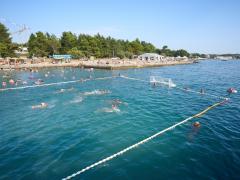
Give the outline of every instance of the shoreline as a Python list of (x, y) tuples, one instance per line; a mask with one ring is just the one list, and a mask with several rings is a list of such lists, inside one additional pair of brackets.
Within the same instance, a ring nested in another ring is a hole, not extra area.
[(42, 62), (33, 64), (29, 63), (21, 64), (14, 64), (10, 65), (8, 64), (0, 65), (0, 70), (4, 71), (11, 70), (32, 69), (32, 68), (36, 69), (41, 68), (62, 67), (89, 68), (99, 69), (112, 70), (131, 69), (134, 68), (142, 68), (155, 67), (170, 66), (177, 65), (192, 64), (193, 62), (192, 60), (174, 61), (167, 61), (163, 62), (159, 61), (150, 61), (130, 60), (114, 60), (102, 59), (100, 60), (90, 60), (86, 61), (80, 60), (73, 60), (70, 62), (53, 63), (49, 62)]

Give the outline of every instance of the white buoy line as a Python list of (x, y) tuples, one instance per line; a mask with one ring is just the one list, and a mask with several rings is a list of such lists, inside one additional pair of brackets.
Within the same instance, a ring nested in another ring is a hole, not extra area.
[(61, 180), (68, 180), (73, 178), (93, 168), (97, 166), (113, 159), (133, 149), (138, 147), (138, 146), (148, 142), (149, 141), (155, 138), (164, 133), (173, 129), (178, 126), (187, 122), (194, 118), (197, 118), (201, 116), (205, 113), (211, 109), (224, 103), (227, 100), (224, 100), (208, 107), (200, 112), (177, 123), (165, 129), (158, 132), (151, 136), (136, 143), (108, 157), (101, 160), (86, 167), (80, 170), (75, 173), (64, 178)]
[(94, 80), (92, 81), (97, 80), (103, 80), (115, 78), (117, 76), (111, 76), (109, 77), (94, 78), (92, 79), (93, 78), (86, 79), (69, 81), (57, 82), (45, 84), (36, 85), (24, 86), (19, 87), (5, 88), (0, 89), (0, 91), (18, 90), (32, 88), (43, 87), (47, 86), (51, 86), (65, 84), (75, 83), (80, 82), (84, 82)]
[[(18, 90), (32, 88), (42, 87), (58, 85), (74, 83), (83, 82), (94, 80), (103, 80), (110, 79), (118, 77), (125, 79), (138, 81), (143, 82), (149, 83), (149, 81), (136, 78), (126, 76), (122, 75), (118, 76), (113, 76), (97, 78), (82, 79), (78, 80), (66, 81), (50, 83), (46, 84), (34, 85), (25, 86), (17, 87), (4, 88), (0, 89), (0, 91)], [(200, 92), (195, 91), (191, 89), (185, 89), (178, 86), (173, 88), (179, 89), (185, 91), (194, 93), (204, 95), (215, 98), (223, 99), (227, 99), (224, 97), (218, 96), (213, 94), (205, 93), (203, 94)]]
[[(179, 89), (183, 91), (190, 92), (197, 94), (204, 95), (211, 97), (225, 100), (226, 99), (230, 99), (225, 97), (214, 95), (215, 94), (203, 93), (190, 89), (186, 89), (178, 86), (173, 86), (175, 87), (170, 87), (173, 88)], [(136, 78), (128, 77), (123, 75), (119, 76), (124, 79), (126, 79), (138, 81), (143, 82), (150, 83), (150, 81), (140, 79)]]

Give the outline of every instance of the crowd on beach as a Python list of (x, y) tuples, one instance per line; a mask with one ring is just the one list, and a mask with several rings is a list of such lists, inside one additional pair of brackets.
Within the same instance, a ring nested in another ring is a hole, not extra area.
[(3, 70), (15, 69), (30, 68), (52, 67), (83, 67), (106, 68), (110, 67), (114, 69), (115, 68), (129, 68), (133, 67), (140, 68), (138, 67), (159, 66), (170, 65), (185, 64), (192, 63), (192, 60), (189, 59), (185, 57), (166, 57), (160, 60), (140, 60), (136, 58), (137, 59), (121, 59), (117, 58), (99, 59), (94, 60), (88, 59), (76, 59), (66, 60), (62, 59), (42, 58), (34, 58), (30, 59), (26, 58), (9, 58), (0, 60), (0, 69)]

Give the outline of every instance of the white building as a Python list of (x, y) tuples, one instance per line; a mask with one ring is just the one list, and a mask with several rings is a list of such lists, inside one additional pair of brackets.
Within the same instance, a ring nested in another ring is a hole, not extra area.
[(145, 61), (152, 60), (159, 60), (159, 61), (163, 60), (164, 56), (154, 53), (145, 53), (143, 54), (138, 56), (138, 59), (141, 60), (147, 60)]
[(28, 48), (26, 47), (19, 47), (18, 49), (14, 51), (15, 54), (20, 57), (27, 57), (28, 53)]
[(215, 60), (216, 59), (223, 60), (229, 60), (233, 59), (232, 56), (216, 56)]

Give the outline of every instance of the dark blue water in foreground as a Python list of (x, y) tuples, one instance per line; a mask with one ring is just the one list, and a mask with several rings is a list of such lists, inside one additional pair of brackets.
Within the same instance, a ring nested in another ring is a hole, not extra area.
[[(152, 87), (147, 83), (118, 78), (114, 79), (52, 86), (29, 89), (0, 92), (0, 179), (61, 179), (89, 165), (123, 149), (153, 134), (205, 109), (219, 100), (207, 96), (190, 93), (175, 89), (169, 89), (165, 87)], [(89, 179), (200, 179), (240, 179), (240, 93), (231, 95), (231, 101), (227, 104), (215, 108), (197, 120), (201, 123), (201, 127), (196, 129), (191, 126), (194, 120), (182, 125), (139, 147), (102, 165), (90, 170), (75, 179)], [(198, 91), (203, 88), (209, 93), (223, 96), (227, 96), (226, 90), (230, 87), (234, 87), (240, 91), (240, 61), (205, 61), (198, 64), (165, 67), (157, 68), (135, 69), (116, 71), (97, 70), (90, 72), (80, 69), (69, 68), (61, 69), (44, 69), (34, 74), (35, 77), (44, 79), (45, 83), (65, 81), (82, 78), (88, 78), (90, 74), (94, 77), (103, 77), (115, 75), (119, 73), (132, 77), (149, 80), (149, 75), (156, 75), (171, 78), (179, 86), (186, 86)], [(11, 72), (13, 79), (25, 79), (30, 83), (29, 72)], [(119, 106), (120, 112), (111, 112), (111, 104), (113, 99), (119, 99), (125, 103)], [(98, 89), (110, 90), (111, 94), (99, 95), (84, 95), (84, 92), (91, 92)], [(42, 102), (48, 103), (48, 108), (31, 110), (31, 106)], [(71, 90), (62, 93), (56, 93), (62, 88)], [(49, 77), (43, 76), (49, 72)]]

